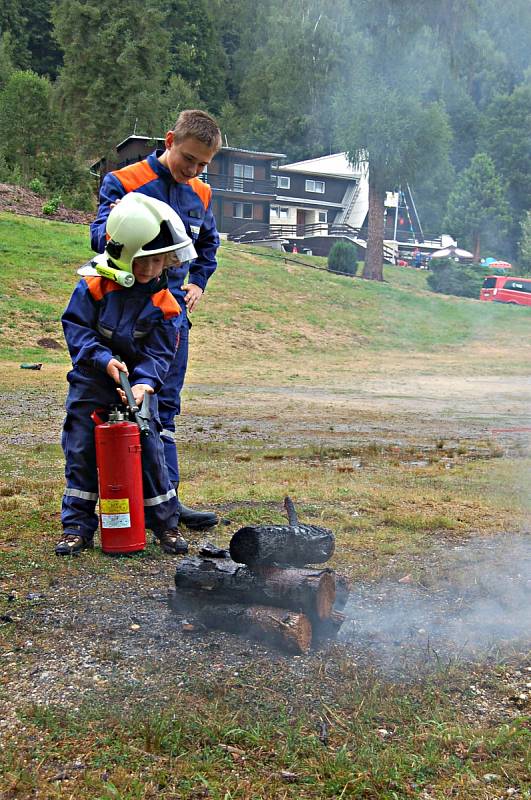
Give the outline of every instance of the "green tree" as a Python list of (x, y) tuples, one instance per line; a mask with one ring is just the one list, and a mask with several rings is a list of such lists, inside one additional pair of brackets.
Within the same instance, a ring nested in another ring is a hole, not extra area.
[(30, 62), (31, 70), (54, 79), (62, 62), (62, 54), (58, 47), (53, 34), (53, 27), (51, 15), (52, 0), (27, 0), (24, 6), (26, 18), (25, 32), (27, 36), (27, 45), (30, 55)]
[(531, 206), (531, 74), (529, 80), (516, 87), (512, 93), (497, 96), (489, 106), (484, 120), (481, 140), (484, 150), (493, 160), (498, 174), (507, 188), (507, 195), (511, 208), (510, 240), (513, 244), (511, 257), (516, 257), (516, 243), (519, 237), (521, 217)]
[[(227, 96), (226, 84), (228, 64), (227, 57), (221, 41), (219, 24), (210, 0), (197, 0), (192, 4), (187, 0), (166, 0), (167, 25), (170, 32), (170, 65), (171, 73), (181, 78), (198, 96), (201, 106), (206, 106), (212, 113), (217, 113)], [(222, 8), (223, 15), (228, 12)]]
[(352, 78), (342, 86), (337, 96), (339, 122), (338, 143), (346, 151), (352, 163), (369, 160), (369, 204), (367, 249), (363, 277), (383, 281), (384, 204), (386, 192), (401, 184), (414, 184), (424, 171), (446, 159), (451, 136), (446, 114), (442, 105), (429, 99), (437, 87), (438, 73), (433, 74), (433, 52), (437, 53), (435, 37), (419, 18), (418, 4), (412, 1), (398, 4), (392, 0), (358, 0), (360, 30), (350, 40), (352, 69)]
[[(166, 131), (173, 127), (180, 112), (186, 109), (201, 107), (201, 101), (195, 89), (191, 86), (180, 76), (173, 74), (170, 78), (161, 98), (161, 112), (162, 116), (160, 129), (158, 129), (159, 135), (163, 135)], [(152, 127), (152, 133), (156, 130)]]
[(0, 5), (0, 35), (8, 33), (13, 44), (12, 57), (13, 66), (17, 69), (24, 70), (30, 68), (30, 53), (28, 47), (28, 39), (26, 5), (22, 0), (4, 0)]
[(0, 93), (0, 138), (4, 158), (9, 168), (20, 170), (24, 181), (38, 174), (37, 161), (40, 155), (53, 150), (58, 132), (57, 120), (50, 109), (51, 86), (48, 80), (30, 71), (14, 71)]
[(472, 247), (475, 261), (479, 262), (483, 236), (490, 243), (497, 242), (505, 233), (509, 219), (509, 208), (502, 184), (496, 173), (492, 159), (484, 153), (479, 153), (472, 160), (469, 167), (462, 173), (449, 197), (445, 223), (450, 233), (457, 238), (464, 238), (466, 244)]
[(11, 36), (7, 31), (0, 36), (0, 90), (4, 87), (14, 70), (13, 61), (13, 45), (11, 40)]
[(260, 12), (261, 28), (254, 33), (256, 44), (247, 67), (236, 104), (241, 114), (242, 127), (249, 146), (286, 153), (291, 160), (320, 155), (329, 152), (333, 141), (334, 113), (332, 88), (343, 74), (346, 54), (344, 29), (348, 19), (347, 4), (339, 0), (332, 13), (323, 13), (323, 3), (316, 0), (271, 0), (268, 6)]
[(162, 117), (162, 99), (168, 74), (169, 32), (164, 25), (165, 17), (155, 0), (130, 0), (125, 5), (103, 0), (96, 5), (90, 0), (58, 0), (53, 12), (56, 36), (64, 52), (64, 65), (58, 78), (58, 97), (61, 109), (74, 121), (75, 142), (80, 153), (88, 157), (94, 157), (112, 150), (117, 143), (136, 128), (145, 130), (159, 129)]

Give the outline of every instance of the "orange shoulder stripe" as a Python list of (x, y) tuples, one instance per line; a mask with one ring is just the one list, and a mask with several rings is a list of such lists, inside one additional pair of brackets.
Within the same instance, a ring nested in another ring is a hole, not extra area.
[(211, 199), (212, 191), (210, 186), (198, 178), (192, 178), (187, 182), (199, 197), (204, 205), (205, 209), (207, 209)]
[(87, 276), (83, 278), (87, 283), (90, 294), (95, 301), (99, 301), (108, 293), (121, 289), (122, 287), (113, 281), (107, 279), (99, 276)]
[(152, 298), (153, 305), (161, 310), (165, 319), (170, 319), (177, 316), (181, 313), (181, 308), (179, 304), (168, 289), (163, 289), (151, 296)]
[(111, 173), (120, 181), (127, 193), (137, 189), (158, 177), (157, 173), (151, 168), (146, 160), (126, 166)]

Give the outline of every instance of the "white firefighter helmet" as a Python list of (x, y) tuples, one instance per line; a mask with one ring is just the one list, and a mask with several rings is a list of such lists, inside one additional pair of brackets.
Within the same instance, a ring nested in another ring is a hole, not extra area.
[[(108, 265), (132, 273), (132, 263), (135, 258), (174, 251), (180, 263), (196, 258), (197, 253), (180, 217), (168, 204), (154, 198), (136, 192), (132, 192), (125, 195), (110, 212), (106, 223), (107, 241), (104, 256)], [(101, 263), (101, 257), (96, 257), (96, 261)]]

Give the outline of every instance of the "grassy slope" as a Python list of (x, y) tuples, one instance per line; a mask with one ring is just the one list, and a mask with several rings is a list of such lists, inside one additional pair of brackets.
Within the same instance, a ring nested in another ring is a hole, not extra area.
[[(276, 369), (296, 367), (301, 376), (311, 376), (317, 364), (322, 371), (324, 353), (329, 364), (348, 364), (376, 353), (428, 353), (451, 354), (455, 349), (466, 348), (470, 367), (476, 363), (483, 368), (484, 346), (490, 347), (490, 366), (500, 354), (506, 366), (507, 353), (501, 352), (517, 340), (528, 341), (531, 328), (531, 315), (526, 308), (503, 308), (474, 301), (435, 295), (425, 289), (426, 273), (387, 267), (384, 285), (301, 267), (270, 250), (254, 251), (227, 243), (220, 250), (220, 266), (201, 309), (194, 315), (198, 323), (195, 339), (205, 374), (217, 363), (224, 362), (229, 373), (249, 367), (252, 373), (265, 354), (276, 355)], [(59, 316), (76, 281), (75, 268), (90, 256), (87, 232), (84, 227), (0, 213), (1, 284), (0, 289), (0, 358), (7, 360), (67, 361), (66, 351), (46, 350), (35, 343), (44, 336), (62, 342)], [(275, 365), (269, 364), (268, 374), (274, 375)], [(320, 267), (324, 259), (309, 259)]]

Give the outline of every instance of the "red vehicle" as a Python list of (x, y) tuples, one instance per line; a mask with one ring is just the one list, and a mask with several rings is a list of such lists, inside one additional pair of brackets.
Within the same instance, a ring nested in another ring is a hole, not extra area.
[(507, 304), (531, 306), (531, 278), (525, 278), (506, 276), (488, 276), (484, 279), (480, 294), (480, 300), (485, 301), (497, 302)]

